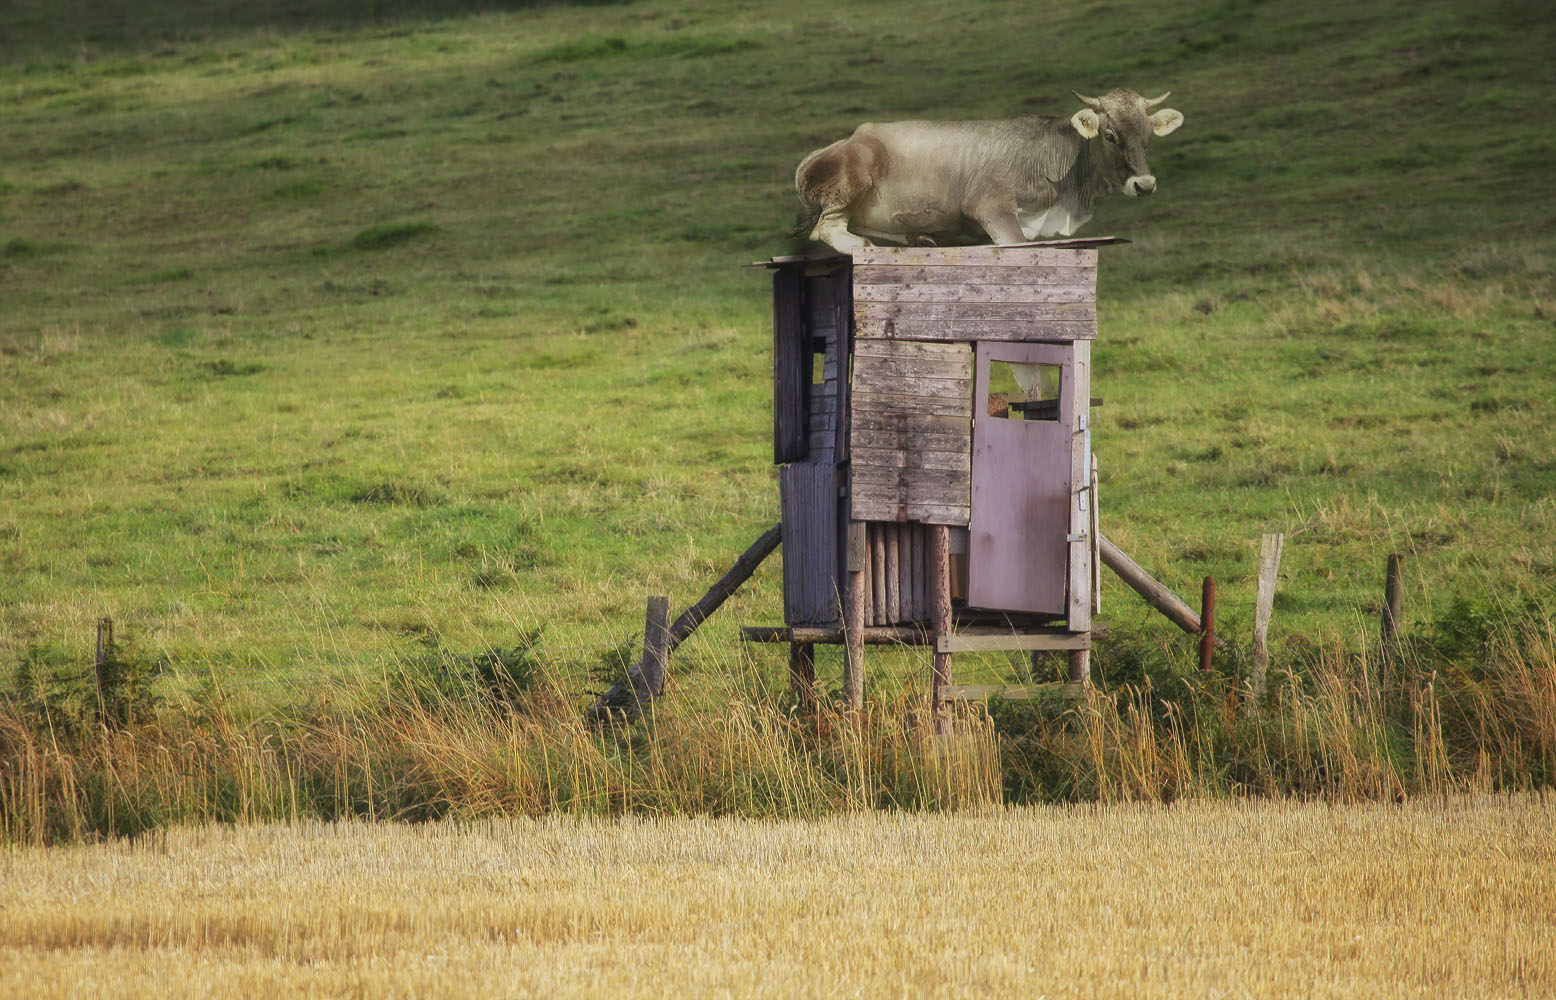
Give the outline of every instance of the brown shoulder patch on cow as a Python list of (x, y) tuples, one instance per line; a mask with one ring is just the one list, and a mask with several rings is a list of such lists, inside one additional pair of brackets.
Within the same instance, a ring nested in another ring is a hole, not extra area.
[(825, 148), (812, 156), (804, 165), (799, 182), (802, 194), (808, 202), (828, 208), (842, 208), (852, 204), (873, 186), (875, 166), (884, 159), (885, 149), (882, 143), (874, 137), (856, 135)]

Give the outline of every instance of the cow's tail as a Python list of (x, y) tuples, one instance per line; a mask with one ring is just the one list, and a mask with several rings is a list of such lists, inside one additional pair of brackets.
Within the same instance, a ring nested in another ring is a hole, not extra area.
[(820, 205), (802, 201), (802, 207), (797, 215), (795, 225), (787, 231), (787, 236), (792, 239), (808, 240), (822, 214), (822, 209)]

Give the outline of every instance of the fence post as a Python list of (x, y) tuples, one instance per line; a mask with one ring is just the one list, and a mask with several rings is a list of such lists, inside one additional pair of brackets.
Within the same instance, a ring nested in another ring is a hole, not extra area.
[(1388, 556), (1386, 568), (1385, 596), (1381, 614), (1380, 643), (1380, 658), (1381, 672), (1385, 674), (1393, 669), (1398, 657), (1398, 634), (1402, 609), (1402, 569), (1403, 555), (1395, 553)]
[(1212, 669), (1212, 659), (1215, 642), (1214, 615), (1215, 590), (1213, 577), (1208, 576), (1204, 578), (1202, 593), (1201, 635), (1200, 644), (1200, 671), (1208, 671)]
[(1252, 648), (1252, 659), (1250, 683), (1250, 701), (1256, 709), (1266, 695), (1268, 663), (1267, 633), (1272, 615), (1274, 595), (1283, 544), (1283, 533), (1262, 535), (1256, 594), (1256, 604)]
[(639, 700), (640, 704), (653, 699), (663, 692), (668, 661), (670, 633), (669, 596), (650, 596), (647, 600), (644, 637), (644, 646), (641, 675), (645, 690)]
[(102, 617), (96, 624), (96, 645), (94, 665), (94, 682), (98, 705), (99, 722), (104, 725), (112, 725), (115, 720), (115, 713), (111, 712), (109, 703), (110, 697), (109, 687), (112, 680), (107, 676), (111, 667), (110, 662), (113, 644), (113, 623), (111, 617)]

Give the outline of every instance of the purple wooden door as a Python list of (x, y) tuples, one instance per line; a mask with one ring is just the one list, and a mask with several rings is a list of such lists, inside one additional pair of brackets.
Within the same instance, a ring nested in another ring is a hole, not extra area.
[(982, 342), (975, 345), (975, 389), (968, 566), (968, 606), (1065, 616), (1073, 431), (1074, 354), (1072, 345)]

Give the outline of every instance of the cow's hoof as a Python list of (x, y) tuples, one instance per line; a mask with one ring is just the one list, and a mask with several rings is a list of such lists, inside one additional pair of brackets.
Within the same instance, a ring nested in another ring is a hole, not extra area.
[(938, 243), (930, 235), (916, 235), (909, 238), (908, 245), (916, 247), (938, 247)]

